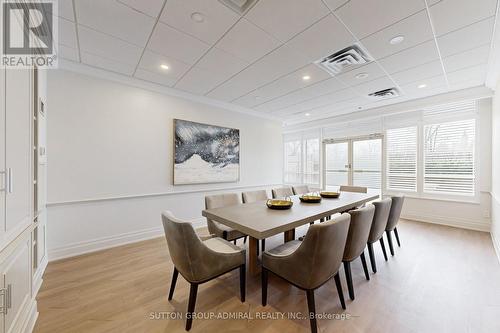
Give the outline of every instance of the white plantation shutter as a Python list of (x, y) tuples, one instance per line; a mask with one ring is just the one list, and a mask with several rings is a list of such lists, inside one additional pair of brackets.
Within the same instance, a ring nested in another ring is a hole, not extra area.
[(468, 119), (454, 122), (448, 122), (426, 125), (424, 127), (424, 192), (431, 193), (436, 193), (473, 196), (475, 193), (475, 160), (474, 156), (475, 144), (475, 119)]
[(302, 183), (302, 161), (301, 157), (302, 153), (302, 144), (301, 140), (296, 140), (290, 141), (284, 143), (285, 151), (285, 183)]
[(417, 126), (410, 127), (386, 130), (386, 139), (387, 145), (386, 149), (387, 163), (386, 186), (388, 190), (409, 191), (417, 191)]

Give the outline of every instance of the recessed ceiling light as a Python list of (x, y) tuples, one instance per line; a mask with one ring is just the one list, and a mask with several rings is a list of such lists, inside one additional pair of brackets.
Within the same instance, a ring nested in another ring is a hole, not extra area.
[(422, 84), (418, 85), (419, 90), (420, 89), (428, 87), (427, 86), (427, 84)]
[(310, 79), (311, 77), (309, 75), (305, 75), (301, 78), (305, 81), (311, 80)]
[(204, 20), (204, 15), (198, 12), (195, 12), (191, 14), (191, 19), (196, 22), (199, 23), (203, 22)]
[(307, 117), (311, 115), (310, 113), (305, 113), (306, 118)]
[(355, 78), (358, 79), (363, 79), (369, 76), (369, 74), (367, 73), (360, 73), (356, 75)]
[(396, 36), (389, 40), (390, 44), (395, 45), (400, 43), (404, 41), (404, 39), (405, 39), (403, 35), (400, 35)]
[(161, 66), (160, 67), (165, 70), (168, 70), (169, 68), (169, 66), (165, 64), (161, 64)]

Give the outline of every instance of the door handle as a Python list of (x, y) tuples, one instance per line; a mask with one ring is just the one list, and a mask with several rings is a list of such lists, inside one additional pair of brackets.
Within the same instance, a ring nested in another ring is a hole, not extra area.
[(2, 304), (0, 306), (0, 314), (2, 314), (6, 315), (8, 307), (7, 306), (7, 298), (8, 288), (0, 288), (0, 296), (2, 300)]
[(7, 310), (11, 308), (12, 308), (12, 285), (10, 284), (8, 284), (6, 294), (6, 308)]
[(6, 189), (7, 193), (13, 193), (13, 173), (12, 168), (8, 168), (7, 170), (6, 177)]
[(7, 182), (6, 171), (0, 171), (1, 179), (1, 183), (3, 187), (0, 188), (0, 192), (6, 191), (7, 189)]

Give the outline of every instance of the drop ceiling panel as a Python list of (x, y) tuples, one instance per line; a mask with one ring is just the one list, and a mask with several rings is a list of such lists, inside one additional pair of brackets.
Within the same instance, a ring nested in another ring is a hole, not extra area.
[(353, 44), (356, 41), (352, 35), (339, 20), (332, 15), (329, 15), (324, 18), (290, 40), (287, 45), (298, 52), (302, 52), (308, 56), (309, 61), (313, 62)]
[(85, 52), (100, 56), (107, 59), (135, 66), (139, 61), (143, 49), (103, 33), (98, 32), (82, 26), (78, 27), (79, 34), (80, 48), (82, 52)]
[(337, 9), (341, 6), (350, 1), (348, 0), (325, 0), (324, 2), (329, 8), (329, 9), (333, 11)]
[(436, 46), (434, 40), (426, 42), (409, 49), (407, 49), (380, 60), (379, 61), (380, 65), (390, 74), (405, 70), (431, 61), (439, 59), (439, 57)]
[(140, 79), (158, 84), (170, 87), (174, 85), (176, 81), (174, 78), (164, 75), (160, 73), (151, 72), (147, 70), (139, 68), (135, 73), (135, 77)]
[(359, 93), (360, 95), (368, 97), (368, 94), (378, 91), (390, 88), (396, 87), (396, 85), (389, 77), (385, 76), (378, 79), (365, 83), (353, 87), (353, 89)]
[(115, 0), (127, 6), (154, 18), (158, 17), (164, 2), (164, 0), (146, 0), (148, 1), (140, 0)]
[(68, 47), (64, 45), (59, 44), (57, 48), (57, 54), (59, 58), (61, 58), (72, 61), (76, 62), (80, 61), (79, 60), (78, 50), (73, 48)]
[(193, 64), (209, 49), (209, 45), (199, 40), (184, 33), (159, 22), (156, 26), (148, 44), (148, 49), (149, 49), (157, 53), (172, 57), (178, 60), (189, 64)]
[(229, 76), (224, 76), (218, 71), (214, 72), (201, 68), (195, 67), (191, 68), (187, 74), (183, 76), (181, 80), (176, 83), (175, 88), (190, 92), (195, 94), (204, 95), (229, 78)]
[[(345, 73), (336, 76), (340, 81), (347, 85), (352, 86), (358, 85), (367, 82), (377, 79), (386, 75), (382, 68), (375, 62), (373, 62), (368, 64)], [(365, 74), (367, 77), (361, 77), (357, 78), (356, 76)]]
[(246, 14), (246, 18), (279, 40), (283, 42), (288, 40), (298, 33), (302, 31), (329, 13), (329, 9), (325, 6), (321, 0), (261, 0)]
[(139, 46), (145, 46), (154, 24), (155, 19), (138, 12), (123, 4), (112, 0), (75, 0), (78, 23), (108, 34)]
[(448, 78), (450, 85), (452, 89), (460, 89), (468, 87), (476, 86), (484, 83), (487, 68), (486, 64), (482, 64), (482, 65), (471, 67), (448, 73)]
[[(189, 1), (183, 0), (168, 0), (159, 20), (169, 25), (201, 40), (211, 45), (221, 38), (226, 31), (238, 20), (240, 16), (217, 0), (193, 0)], [(200, 13), (203, 17), (203, 22), (197, 22), (191, 18), (192, 13)]]
[(457, 54), (444, 58), (443, 61), (446, 72), (451, 72), (462, 69), (482, 64), (486, 64), (488, 61), (490, 49), (490, 44), (486, 44), (482, 46), (471, 50), (470, 50)]
[(439, 36), (464, 27), (489, 17), (495, 15), (497, 0), (476, 0), (472, 1), (444, 0), (430, 7), (430, 12), (434, 25), (436, 35)]
[(424, 1), (420, 0), (352, 0), (347, 3), (334, 12), (346, 23), (357, 38), (362, 39), (421, 10), (425, 8)]
[(74, 22), (75, 21), (73, 7), (73, 1), (71, 0), (60, 0), (56, 2), (56, 3), (58, 7), (58, 16), (72, 21)]
[(444, 75), (442, 65), (440, 60), (436, 60), (431, 62), (402, 71), (391, 75), (392, 77), (398, 84), (403, 85), (410, 83), (437, 76)]
[(219, 71), (229, 77), (239, 72), (250, 64), (246, 61), (242, 60), (231, 54), (219, 49), (216, 47), (214, 47), (198, 62), (196, 66), (210, 71), (215, 72)]
[(81, 59), (83, 63), (110, 71), (126, 75), (132, 75), (136, 66), (128, 64), (118, 62), (118, 61), (105, 58), (100, 56), (83, 51), (81, 53)]
[[(247, 107), (251, 107), (281, 96), (293, 91), (309, 86), (317, 82), (330, 78), (330, 75), (313, 64), (309, 65), (283, 77), (235, 100), (234, 103)], [(305, 76), (310, 76), (310, 79), (305, 81), (301, 78)]]
[(494, 24), (494, 18), (490, 18), (453, 32), (437, 38), (438, 44), (440, 48), (441, 55), (444, 57), (463, 52), (470, 49), (476, 48), (482, 45), (490, 43)]
[(295, 52), (284, 45), (264, 57), (209, 93), (208, 96), (226, 101), (230, 101), (240, 97), (303, 66), (308, 63), (307, 59), (302, 55)]
[[(439, 75), (437, 76), (419, 80), (416, 80), (411, 83), (403, 84), (401, 87), (407, 96), (414, 98), (421, 96), (435, 94), (442, 91), (447, 89), (447, 84), (444, 75)], [(421, 84), (427, 85), (423, 88), (419, 88)]]
[[(139, 68), (163, 76), (167, 77), (175, 81), (181, 77), (184, 73), (188, 71), (191, 66), (175, 59), (146, 50), (143, 55), (139, 64)], [(166, 69), (161, 68), (161, 65), (166, 65), (170, 68)]]
[(58, 43), (74, 49), (78, 49), (78, 44), (76, 34), (76, 27), (74, 22), (61, 18), (58, 21)]
[[(375, 59), (380, 59), (395, 53), (422, 43), (429, 40), (433, 39), (433, 35), (427, 12), (423, 10), (407, 18), (388, 27), (361, 40), (361, 42)], [(396, 36), (404, 36), (403, 42), (393, 45), (389, 41)]]
[(225, 34), (225, 36), (217, 43), (217, 47), (240, 58), (249, 62), (253, 62), (267, 54), (279, 46), (280, 46), (280, 42), (270, 35), (244, 18), (237, 22), (235, 26)]

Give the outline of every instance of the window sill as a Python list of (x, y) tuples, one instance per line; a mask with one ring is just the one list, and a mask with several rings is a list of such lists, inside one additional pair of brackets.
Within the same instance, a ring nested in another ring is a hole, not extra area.
[(382, 195), (391, 195), (404, 194), (407, 198), (423, 200), (429, 200), (449, 202), (462, 203), (472, 204), (475, 205), (479, 205), (480, 203), (479, 195), (472, 197), (467, 198), (467, 197), (462, 198), (458, 197), (435, 196), (426, 194), (420, 195), (414, 193), (410, 193), (402, 191), (401, 192), (393, 191), (387, 191)]

